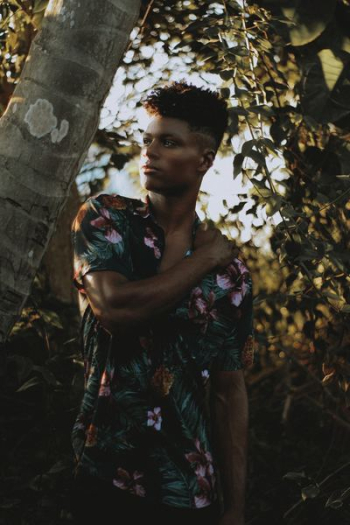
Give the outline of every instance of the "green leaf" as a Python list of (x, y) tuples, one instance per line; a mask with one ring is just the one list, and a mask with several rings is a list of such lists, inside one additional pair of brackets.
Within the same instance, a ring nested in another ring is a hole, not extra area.
[(329, 507), (334, 509), (338, 509), (338, 508), (342, 507), (343, 503), (341, 500), (337, 499), (330, 499), (333, 497), (331, 496), (327, 501), (325, 505), (325, 507)]
[(259, 196), (266, 198), (264, 199), (271, 197), (272, 195), (272, 191), (269, 189), (265, 187), (262, 188), (258, 188), (260, 189), (256, 192), (260, 195)]
[(233, 46), (235, 47), (231, 47), (229, 51), (229, 54), (233, 56), (238, 56), (242, 57), (249, 56), (249, 52), (247, 48), (244, 46)]
[(298, 215), (298, 212), (294, 209), (292, 205), (288, 204), (287, 205), (283, 207), (282, 214), (284, 216), (289, 217), (293, 217)]
[(339, 508), (343, 505), (343, 501), (349, 497), (350, 495), (350, 488), (346, 488), (339, 496), (339, 490), (334, 491), (328, 499), (325, 505), (325, 507), (329, 507), (334, 509), (338, 509)]
[(302, 249), (301, 254), (297, 257), (298, 261), (302, 261), (305, 260), (307, 261), (315, 259), (319, 259), (320, 257), (319, 253), (317, 251), (310, 248), (307, 248), (303, 246)]
[(119, 170), (123, 169), (124, 166), (130, 159), (129, 155), (121, 154), (119, 154), (115, 153), (117, 154), (112, 154), (110, 159), (112, 164)]
[(59, 317), (57, 313), (51, 310), (41, 309), (39, 307), (38, 312), (41, 316), (44, 322), (51, 326), (52, 326), (59, 329), (63, 329), (63, 326)]
[(281, 8), (284, 15), (289, 21), (289, 25), (290, 39), (293, 46), (302, 46), (313, 41), (322, 34), (333, 16), (336, 4), (336, 0), (318, 0), (317, 5), (317, 9), (315, 9), (315, 2), (312, 0), (297, 0), (292, 3), (293, 7), (283, 7)]
[(272, 124), (270, 128), (270, 134), (273, 139), (277, 144), (278, 144), (282, 143), (280, 142), (285, 139), (287, 135), (285, 131), (281, 126), (281, 125), (276, 122), (272, 123)]
[(226, 81), (232, 79), (233, 77), (233, 70), (231, 69), (227, 70), (224, 70), (220, 72), (220, 77), (224, 80)]
[(265, 116), (266, 117), (270, 117), (275, 115), (275, 112), (273, 108), (269, 106), (265, 105), (258, 105), (254, 106), (251, 106), (247, 108), (248, 111), (255, 114), (261, 114)]
[(221, 88), (220, 92), (222, 97), (226, 99), (230, 97), (231, 93), (230, 94), (230, 89), (228, 88)]
[(283, 476), (283, 479), (286, 479), (294, 481), (300, 481), (306, 479), (307, 477), (304, 471), (300, 472), (289, 472)]
[(256, 143), (256, 141), (254, 140), (247, 140), (243, 145), (241, 150), (241, 154), (244, 156), (248, 156), (249, 153)]
[(238, 133), (239, 122), (238, 115), (234, 113), (231, 113), (230, 116), (229, 121), (229, 125), (228, 127), (231, 134), (234, 135)]
[(234, 177), (234, 179), (241, 173), (243, 161), (244, 161), (244, 156), (240, 153), (239, 153), (235, 155), (233, 163), (234, 169), (234, 173), (233, 171)]
[(35, 0), (33, 9), (33, 13), (36, 14), (45, 11), (48, 4), (48, 0)]
[(248, 111), (244, 108), (237, 106), (233, 106), (235, 107), (230, 107), (228, 110), (229, 114), (233, 113), (239, 115), (243, 116), (247, 116), (248, 115)]
[(340, 76), (344, 68), (342, 60), (341, 60), (335, 56), (331, 49), (323, 49), (317, 54), (321, 62), (324, 78), (329, 91), (332, 91)]
[(280, 210), (282, 201), (282, 197), (278, 195), (275, 195), (267, 199), (267, 204), (265, 210), (267, 215), (270, 216), (274, 215), (276, 212)]
[(259, 152), (255, 150), (251, 150), (246, 156), (250, 158), (256, 162), (258, 164), (264, 166), (265, 164), (265, 159), (263, 155)]
[(39, 384), (41, 384), (41, 381), (37, 378), (39, 377), (34, 377), (24, 383), (20, 388), (16, 390), (16, 392), (20, 392), (28, 389)]
[(53, 373), (45, 367), (36, 365), (34, 365), (33, 368), (36, 371), (40, 372), (42, 375), (47, 384), (49, 384), (53, 386), (57, 386), (59, 383), (56, 379)]
[(11, 356), (10, 356), (8, 360), (9, 363), (14, 362), (16, 367), (16, 371), (18, 383), (22, 383), (29, 375), (33, 369), (33, 360), (28, 357), (15, 354)]
[(350, 304), (348, 304), (344, 305), (341, 309), (341, 312), (346, 313), (350, 313)]
[[(349, 87), (346, 83), (346, 79), (340, 70), (340, 62), (328, 51), (324, 49), (320, 56), (310, 57), (307, 67), (303, 88), (301, 104), (304, 112), (304, 120), (310, 128), (316, 130), (318, 127), (318, 123), (323, 123), (334, 122), (348, 115), (350, 111)], [(330, 90), (329, 87), (333, 85), (334, 89)], [(310, 116), (314, 121), (310, 120)]]
[(310, 484), (302, 489), (301, 494), (303, 500), (309, 499), (317, 497), (320, 492), (320, 489), (318, 485)]
[(240, 203), (236, 205), (231, 208), (230, 207), (230, 212), (233, 213), (237, 213), (242, 210), (247, 202), (248, 201), (241, 201)]
[(342, 493), (340, 497), (341, 500), (343, 501), (348, 498), (350, 497), (350, 487), (346, 489), (342, 492)]
[(268, 138), (264, 138), (259, 140), (259, 145), (261, 145), (261, 144), (267, 148), (272, 154), (274, 154), (278, 153), (278, 149), (274, 142)]
[(69, 465), (68, 465), (61, 460), (59, 460), (51, 467), (47, 473), (50, 474), (55, 474), (69, 469), (70, 468)]

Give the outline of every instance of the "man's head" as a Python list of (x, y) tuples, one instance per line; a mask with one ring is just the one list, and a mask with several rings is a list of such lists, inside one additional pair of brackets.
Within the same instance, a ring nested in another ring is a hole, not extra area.
[(169, 117), (179, 119), (187, 122), (191, 131), (203, 135), (202, 140), (206, 140), (216, 152), (219, 147), (226, 129), (228, 121), (227, 105), (224, 99), (220, 98), (217, 93), (208, 89), (200, 88), (184, 82), (174, 82), (163, 87), (154, 89), (148, 97), (143, 101), (143, 105), (149, 114), (153, 116)]
[(166, 86), (154, 89), (151, 93), (143, 102), (144, 107), (152, 119), (144, 135), (144, 144), (142, 151), (141, 166), (147, 165), (159, 169), (152, 173), (142, 168), (145, 174), (144, 184), (146, 188), (154, 191), (178, 189), (180, 191), (189, 186), (199, 188), (202, 177), (212, 164), (227, 126), (228, 116), (226, 102), (215, 92), (188, 84), (184, 82), (174, 82)]

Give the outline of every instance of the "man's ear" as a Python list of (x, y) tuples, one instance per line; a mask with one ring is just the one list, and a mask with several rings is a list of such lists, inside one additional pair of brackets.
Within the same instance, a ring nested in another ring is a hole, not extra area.
[(215, 150), (211, 148), (205, 148), (202, 153), (202, 157), (198, 169), (203, 176), (206, 172), (213, 164), (216, 154)]

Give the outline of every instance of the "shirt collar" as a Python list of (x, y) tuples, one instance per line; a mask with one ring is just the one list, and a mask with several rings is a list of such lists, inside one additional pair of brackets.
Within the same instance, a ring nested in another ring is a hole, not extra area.
[[(157, 223), (155, 219), (154, 215), (152, 212), (150, 199), (149, 194), (146, 194), (145, 201), (138, 201), (142, 203), (140, 204), (138, 203), (134, 208), (133, 213), (140, 216), (140, 217), (145, 218), (151, 217), (154, 222)], [(201, 223), (202, 222), (198, 215), (196, 211), (195, 212), (195, 217), (194, 219), (192, 233), (194, 237), (196, 231), (198, 227)]]

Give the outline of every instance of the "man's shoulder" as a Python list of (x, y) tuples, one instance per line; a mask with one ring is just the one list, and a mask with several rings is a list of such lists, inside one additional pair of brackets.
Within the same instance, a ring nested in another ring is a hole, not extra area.
[(123, 211), (124, 210), (133, 210), (145, 205), (145, 204), (141, 199), (128, 197), (115, 193), (108, 194), (106, 193), (100, 193), (90, 197), (86, 200), (92, 203), (96, 203), (101, 206), (105, 208), (110, 208), (110, 209)]
[(73, 232), (78, 230), (81, 226), (82, 221), (100, 220), (104, 220), (108, 222), (108, 220), (120, 221), (129, 221), (131, 215), (138, 214), (146, 217), (148, 212), (147, 204), (140, 199), (127, 197), (116, 193), (109, 194), (102, 192), (101, 193), (89, 196), (80, 206), (75, 217), (72, 222), (71, 228)]

